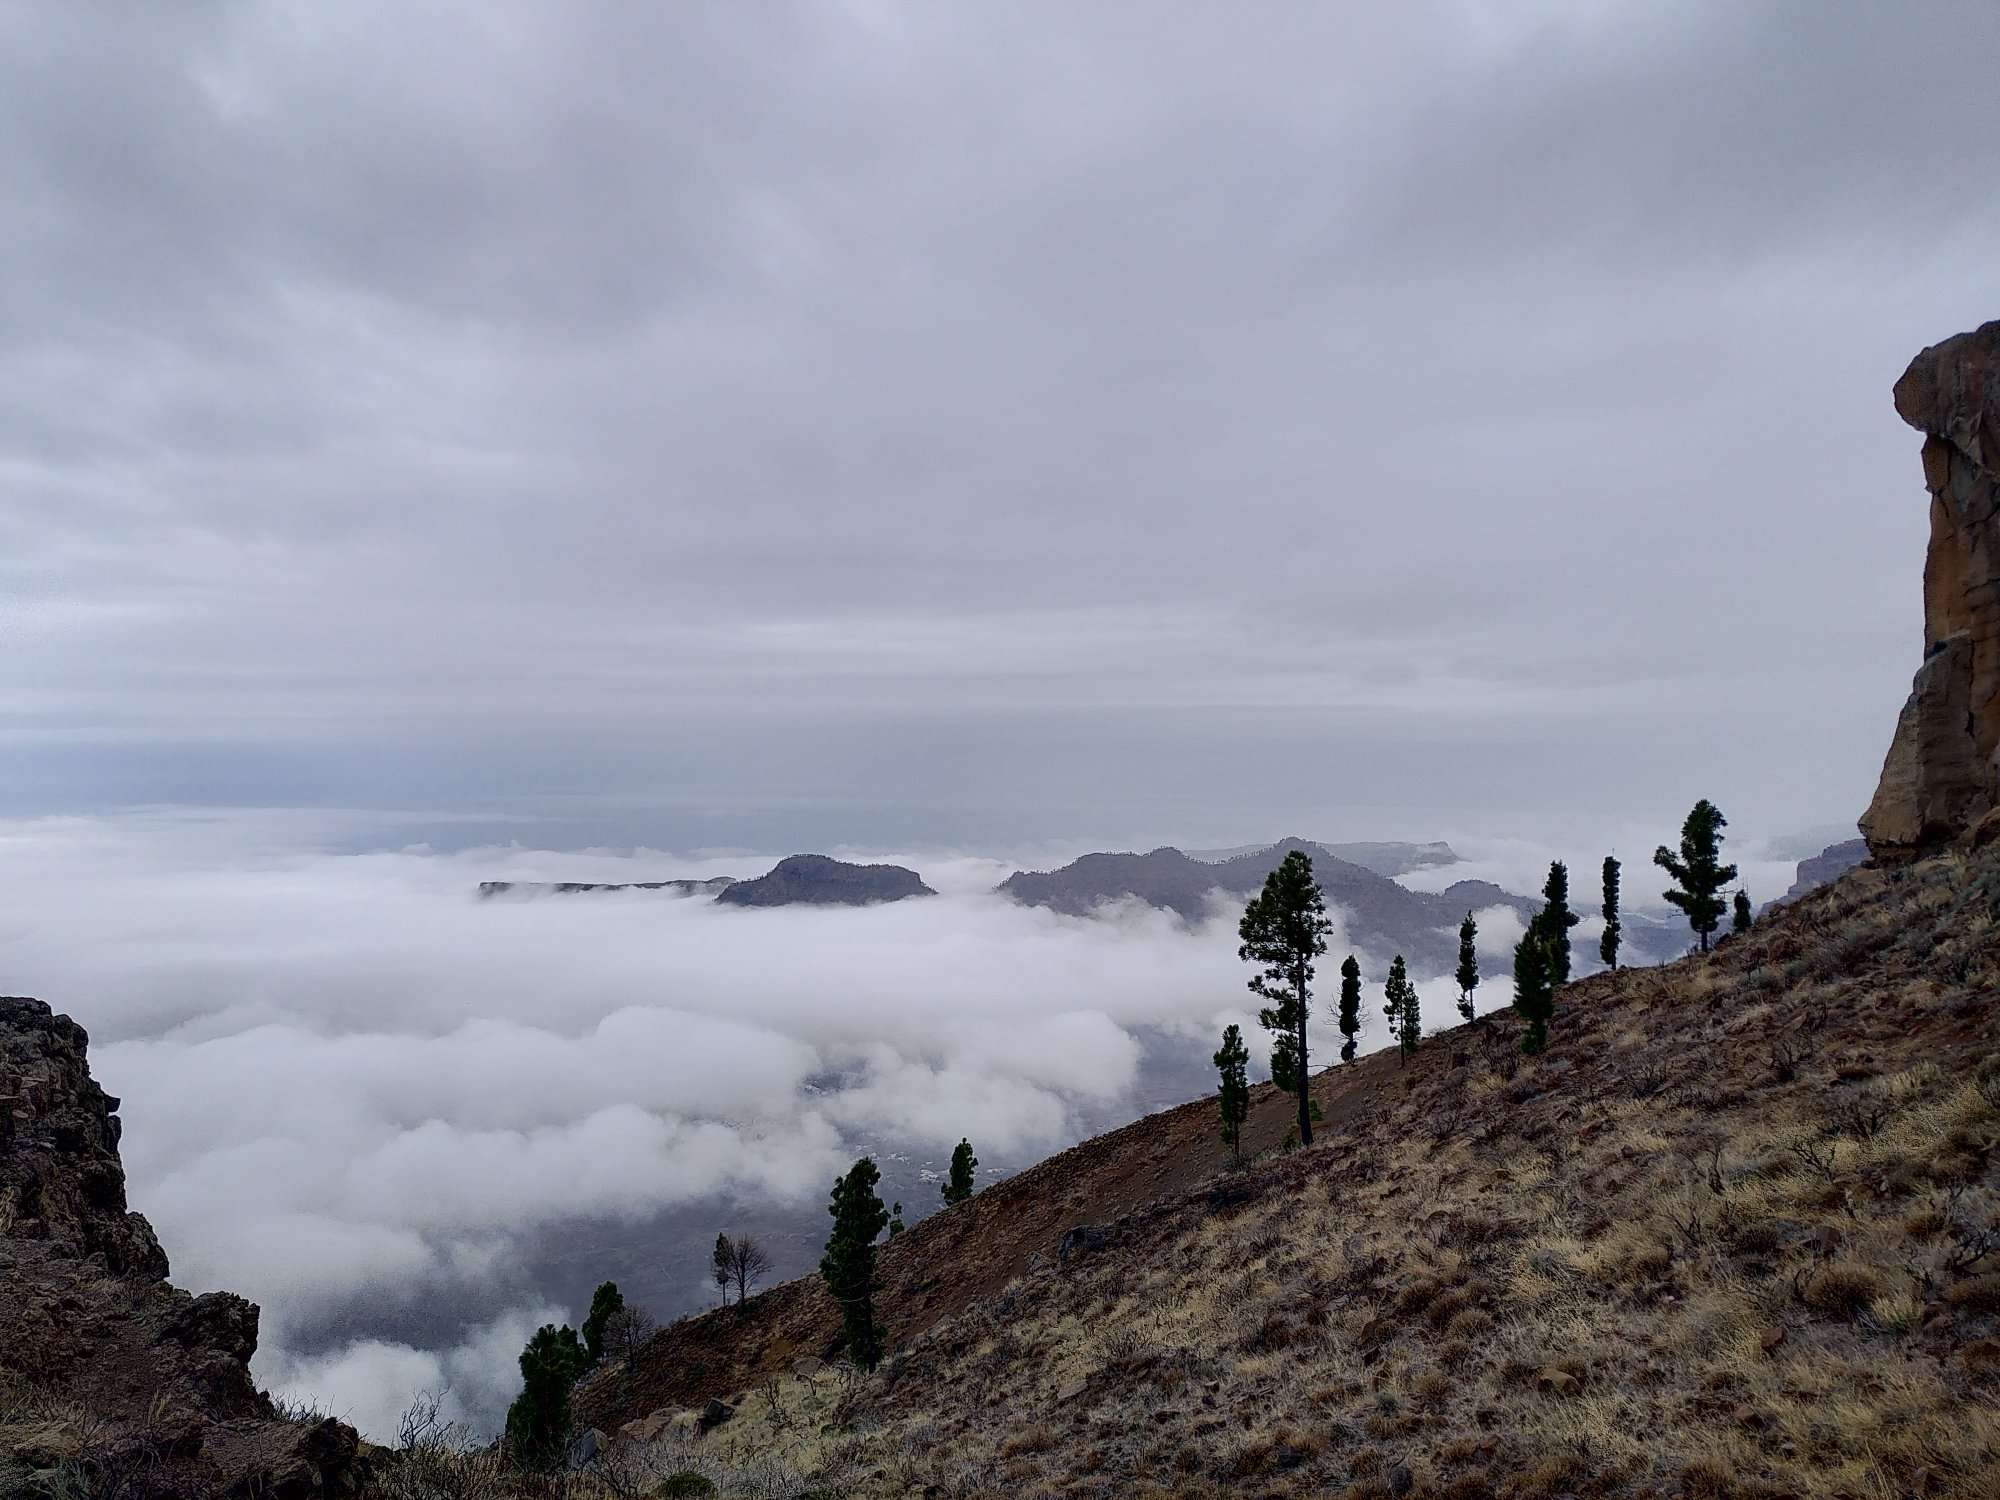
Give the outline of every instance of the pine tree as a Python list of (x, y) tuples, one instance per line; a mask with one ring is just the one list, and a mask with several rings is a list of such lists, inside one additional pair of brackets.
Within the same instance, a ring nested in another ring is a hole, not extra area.
[(1357, 1037), (1360, 1027), (1360, 1008), (1362, 993), (1360, 969), (1354, 955), (1349, 954), (1341, 966), (1341, 984), (1339, 1008), (1339, 1028), (1345, 1038), (1341, 1055), (1344, 1062), (1353, 1062), (1356, 1053)]
[(719, 1232), (711, 1257), (711, 1278), (722, 1291), (725, 1305), (728, 1301), (728, 1291), (731, 1281), (731, 1273), (733, 1244), (728, 1234)]
[(595, 1364), (603, 1358), (606, 1347), (605, 1339), (607, 1326), (618, 1311), (624, 1307), (624, 1300), (615, 1283), (607, 1281), (597, 1287), (581, 1330), (583, 1342), (590, 1363)]
[(1720, 849), (1727, 820), (1707, 799), (1700, 799), (1683, 824), (1678, 859), (1664, 844), (1657, 849), (1653, 861), (1676, 881), (1676, 888), (1663, 893), (1665, 899), (1685, 913), (1704, 953), (1726, 909), (1718, 893), (1738, 877), (1737, 866), (1720, 864)]
[(1477, 923), (1469, 910), (1459, 929), (1458, 961), (1455, 978), (1460, 990), (1459, 1011), (1464, 1021), (1471, 1022), (1475, 1016), (1473, 993), (1480, 981), (1476, 949)]
[(1530, 1054), (1540, 1052), (1546, 1044), (1547, 1024), (1553, 1013), (1553, 978), (1549, 949), (1537, 920), (1531, 924), (1514, 952), (1514, 1008), (1528, 1025), (1521, 1049)]
[(974, 1169), (979, 1165), (968, 1140), (963, 1137), (951, 1156), (947, 1181), (941, 1185), (941, 1196), (947, 1206), (965, 1202), (974, 1192)]
[(1298, 1143), (1311, 1145), (1310, 1071), (1307, 1038), (1314, 960), (1326, 951), (1326, 934), (1330, 929), (1323, 894), (1313, 877), (1311, 859), (1295, 849), (1269, 875), (1261, 892), (1249, 902), (1239, 925), (1239, 958), (1261, 966), (1248, 985), (1252, 992), (1275, 1003), (1260, 1010), (1260, 1024), (1276, 1035), (1271, 1060), (1272, 1080), (1298, 1097)]
[(1753, 925), (1753, 915), (1750, 901), (1745, 890), (1740, 887), (1735, 893), (1733, 900), (1733, 914), (1732, 925), (1733, 931), (1740, 934), (1750, 931)]
[(1545, 906), (1539, 917), (1545, 945), (1548, 949), (1552, 984), (1558, 988), (1567, 983), (1571, 972), (1572, 949), (1569, 929), (1578, 924), (1581, 918), (1568, 906), (1568, 882), (1566, 865), (1559, 860), (1551, 863), (1544, 889)]
[(1619, 913), (1620, 879), (1621, 865), (1615, 857), (1607, 855), (1602, 866), (1603, 897), (1602, 911), (1605, 923), (1599, 946), (1600, 958), (1607, 967), (1615, 971), (1618, 966), (1618, 953), (1622, 936), (1622, 926)]
[(892, 1204), (890, 1212), (891, 1216), (887, 1227), (888, 1237), (892, 1239), (906, 1232), (906, 1227), (902, 1217), (903, 1206), (899, 1200)]
[(1219, 1106), (1222, 1122), (1221, 1137), (1237, 1157), (1241, 1155), (1241, 1128), (1248, 1114), (1247, 1064), (1249, 1055), (1238, 1026), (1231, 1024), (1224, 1030), (1221, 1046), (1213, 1058), (1219, 1072)]
[(876, 1239), (889, 1222), (889, 1215), (876, 1191), (881, 1174), (871, 1158), (863, 1157), (834, 1185), (828, 1211), (834, 1222), (820, 1265), (821, 1274), (842, 1313), (848, 1355), (854, 1364), (871, 1372), (882, 1358), (882, 1333), (874, 1311)]
[(508, 1408), (505, 1431), (508, 1447), (518, 1467), (533, 1470), (551, 1469), (561, 1461), (570, 1441), (572, 1422), (570, 1392), (590, 1361), (587, 1352), (572, 1327), (544, 1324), (531, 1338), (518, 1359), (524, 1387)]
[(1421, 1035), (1420, 1005), (1418, 993), (1408, 977), (1406, 964), (1402, 954), (1393, 958), (1385, 988), (1385, 1013), (1399, 1048), (1399, 1062), (1405, 1062), (1415, 1050)]

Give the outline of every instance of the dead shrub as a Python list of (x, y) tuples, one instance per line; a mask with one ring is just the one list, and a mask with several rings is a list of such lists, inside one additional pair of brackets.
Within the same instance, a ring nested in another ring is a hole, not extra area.
[(1948, 1288), (1943, 1296), (1946, 1303), (1957, 1311), (1978, 1315), (2000, 1312), (2000, 1273), (1990, 1273), (1965, 1279)]
[(1057, 1446), (1057, 1438), (1045, 1427), (1037, 1425), (1014, 1432), (1001, 1443), (999, 1450), (1000, 1458), (1009, 1459), (1049, 1452)]
[(1453, 1313), (1443, 1331), (1450, 1338), (1456, 1340), (1473, 1340), (1489, 1335), (1495, 1325), (1495, 1319), (1490, 1312), (1475, 1306), (1465, 1306)]
[(1804, 1282), (1804, 1299), (1807, 1305), (1824, 1314), (1840, 1316), (1852, 1316), (1883, 1295), (1886, 1289), (1883, 1279), (1873, 1268), (1859, 1262), (1845, 1261), (1826, 1264)]
[(1434, 1278), (1421, 1278), (1397, 1292), (1394, 1305), (1397, 1312), (1405, 1316), (1411, 1316), (1421, 1313), (1447, 1289), (1444, 1283)]
[(1425, 1322), (1435, 1331), (1441, 1331), (1447, 1328), (1455, 1317), (1473, 1306), (1473, 1299), (1464, 1289), (1452, 1289), (1442, 1293), (1429, 1303), (1424, 1313)]
[(1681, 1483), (1684, 1494), (1692, 1500), (1726, 1500), (1733, 1494), (1733, 1477), (1730, 1468), (1720, 1459), (1709, 1455), (1689, 1461), (1681, 1469)]
[(1434, 1410), (1442, 1406), (1454, 1387), (1452, 1379), (1441, 1369), (1429, 1368), (1420, 1373), (1410, 1385), (1412, 1402), (1423, 1409)]

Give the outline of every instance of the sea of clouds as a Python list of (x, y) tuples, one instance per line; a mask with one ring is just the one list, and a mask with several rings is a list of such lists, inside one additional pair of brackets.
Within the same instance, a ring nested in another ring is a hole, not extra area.
[[(1081, 919), (1018, 906), (991, 893), (1016, 861), (932, 851), (882, 855), (919, 868), (939, 897), (863, 909), (742, 909), (648, 893), (477, 899), (480, 880), (629, 880), (762, 872), (771, 856), (536, 850), (513, 845), (368, 849), (365, 817), (168, 811), (0, 822), (0, 990), (43, 997), (90, 1029), (94, 1072), (122, 1102), (130, 1199), (159, 1229), (181, 1286), (238, 1290), (264, 1308), (258, 1376), (285, 1394), (313, 1399), (382, 1438), (415, 1392), (446, 1386), (455, 1411), (491, 1428), (516, 1384), (515, 1355), (539, 1322), (578, 1317), (575, 1294), (528, 1270), (574, 1225), (657, 1235), (679, 1208), (727, 1204), (816, 1221), (830, 1180), (863, 1148), (941, 1160), (964, 1134), (990, 1163), (1025, 1163), (1161, 1101), (1146, 1089), (1148, 1058), (1185, 1047), (1197, 1078), (1223, 1024), (1241, 1024), (1262, 1058), (1228, 905), (1194, 928), (1139, 905)], [(1488, 874), (1528, 891), (1547, 851), (1499, 844), (1448, 875)], [(1501, 908), (1483, 915), (1481, 946), (1497, 982), (1519, 922)], [(1377, 1002), (1383, 957), (1369, 954), (1364, 1049), (1387, 1041)], [(1455, 1020), (1449, 979), (1423, 983), (1426, 1016)], [(1340, 1042), (1322, 1005), (1317, 1055), (1331, 1059)], [(698, 1263), (680, 1275), (690, 1299), (702, 1280)], [(1505, 1003), (1505, 983), (1492, 982), (1481, 1003)], [(1582, 908), (1595, 870), (1574, 879)]]

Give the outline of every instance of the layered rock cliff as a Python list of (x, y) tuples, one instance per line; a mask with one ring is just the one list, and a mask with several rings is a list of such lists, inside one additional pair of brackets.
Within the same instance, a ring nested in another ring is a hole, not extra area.
[(2000, 320), (1926, 348), (1911, 363), (1892, 392), (1898, 415), (1925, 434), (1921, 455), (1932, 521), (1924, 575), (1924, 658), (1897, 725), (1875, 796), (1859, 825), (1874, 854), (1906, 853), (1950, 839), (2000, 803), (2000, 596)]
[(38, 1000), (0, 996), (0, 1341), (0, 1383), (34, 1391), (47, 1403), (44, 1415), (18, 1429), (0, 1416), (0, 1492), (202, 1496), (255, 1494), (277, 1500), (349, 1493), (356, 1479), (357, 1434), (339, 1421), (284, 1419), (252, 1382), (248, 1366), (257, 1344), (259, 1309), (231, 1292), (192, 1295), (167, 1284), (168, 1260), (145, 1217), (127, 1209), (114, 1099), (88, 1073), (85, 1030)]

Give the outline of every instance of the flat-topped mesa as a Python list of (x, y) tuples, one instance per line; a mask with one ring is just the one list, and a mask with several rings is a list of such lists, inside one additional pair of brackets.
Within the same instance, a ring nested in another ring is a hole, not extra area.
[(1898, 722), (1876, 792), (1859, 825), (1873, 854), (1913, 852), (1952, 839), (2000, 804), (2000, 536), (2000, 320), (1926, 348), (1915, 358), (1893, 388), (1897, 414), (1925, 434), (1921, 460), (1931, 501), (1931, 529), (1924, 575), (1924, 658)]

